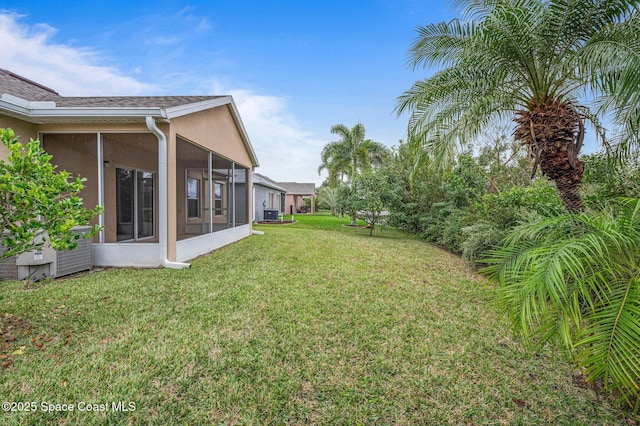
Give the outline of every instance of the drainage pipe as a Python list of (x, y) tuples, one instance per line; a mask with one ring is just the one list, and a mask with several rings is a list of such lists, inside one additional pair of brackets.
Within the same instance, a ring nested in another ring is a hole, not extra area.
[(159, 241), (160, 255), (162, 266), (173, 269), (183, 269), (192, 266), (188, 263), (169, 261), (167, 253), (168, 207), (168, 183), (167, 148), (167, 139), (165, 135), (157, 126), (153, 117), (147, 115), (146, 120), (147, 128), (158, 138), (158, 198), (159, 210), (158, 214), (159, 224)]

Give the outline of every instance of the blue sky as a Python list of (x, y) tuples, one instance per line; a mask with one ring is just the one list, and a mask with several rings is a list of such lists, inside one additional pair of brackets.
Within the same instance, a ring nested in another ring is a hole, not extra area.
[(407, 0), (335, 1), (191, 1), (117, 2), (22, 0), (0, 4), (0, 41), (3, 47), (0, 66), (46, 85), (66, 96), (118, 95), (233, 95), (261, 164), (257, 171), (276, 180), (321, 183), (325, 176), (316, 174), (323, 145), (337, 139), (329, 130), (335, 124), (355, 125), (360, 122), (366, 127), (367, 137), (392, 147), (405, 137), (407, 117), (397, 118), (393, 111), (395, 99), (415, 81), (429, 75), (425, 70), (411, 70), (405, 66), (406, 52), (419, 25), (451, 19), (454, 15), (447, 2)]

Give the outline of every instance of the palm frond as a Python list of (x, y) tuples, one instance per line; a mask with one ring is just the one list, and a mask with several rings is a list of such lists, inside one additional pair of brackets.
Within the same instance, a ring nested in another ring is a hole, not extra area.
[(609, 388), (617, 388), (628, 402), (640, 396), (640, 199), (618, 199), (601, 211), (590, 214), (569, 214), (523, 223), (508, 236), (503, 247), (493, 252), (483, 261), (490, 265), (483, 271), (500, 284), (497, 300), (514, 327), (528, 345), (541, 345), (555, 340), (586, 369), (590, 381), (602, 379)]

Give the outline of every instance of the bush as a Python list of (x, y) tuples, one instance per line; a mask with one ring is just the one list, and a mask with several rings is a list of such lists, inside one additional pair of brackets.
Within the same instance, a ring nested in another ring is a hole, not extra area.
[(477, 266), (481, 265), (480, 257), (489, 251), (499, 247), (507, 233), (507, 230), (491, 222), (482, 221), (472, 225), (462, 228), (461, 231), (463, 235), (463, 241), (461, 245), (462, 257)]

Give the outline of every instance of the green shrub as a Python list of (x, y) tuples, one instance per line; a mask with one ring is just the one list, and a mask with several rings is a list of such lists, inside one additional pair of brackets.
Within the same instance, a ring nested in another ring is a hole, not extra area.
[(463, 236), (463, 241), (461, 245), (462, 257), (478, 266), (480, 263), (479, 258), (485, 253), (499, 247), (506, 234), (507, 230), (491, 222), (482, 221), (461, 229)]

